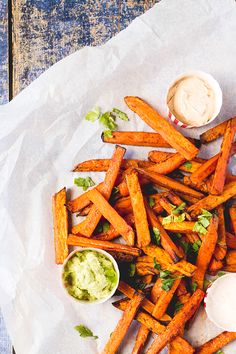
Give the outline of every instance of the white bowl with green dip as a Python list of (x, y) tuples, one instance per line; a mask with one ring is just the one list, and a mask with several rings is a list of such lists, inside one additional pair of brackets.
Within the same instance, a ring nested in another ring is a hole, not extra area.
[(62, 284), (68, 295), (78, 302), (86, 304), (94, 304), (103, 303), (113, 296), (118, 286), (120, 273), (118, 266), (114, 258), (107, 252), (99, 249), (91, 248), (79, 248), (70, 253), (63, 265), (62, 272)]

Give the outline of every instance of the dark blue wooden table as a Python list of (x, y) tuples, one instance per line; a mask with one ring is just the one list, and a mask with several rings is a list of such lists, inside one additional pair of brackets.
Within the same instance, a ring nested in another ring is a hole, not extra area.
[[(103, 43), (123, 29), (136, 17), (142, 14), (160, 0), (47, 0), (0, 0), (0, 104), (6, 103), (54, 63), (84, 46), (95, 46)], [(3, 320), (0, 315), (0, 354), (9, 354), (11, 350), (10, 343), (5, 330)]]

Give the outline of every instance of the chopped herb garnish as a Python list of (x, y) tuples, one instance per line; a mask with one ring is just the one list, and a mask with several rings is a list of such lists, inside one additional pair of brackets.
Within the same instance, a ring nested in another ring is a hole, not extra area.
[(203, 216), (199, 216), (201, 217), (198, 217), (199, 221), (203, 227), (207, 228), (209, 226), (210, 222), (211, 221), (207, 220), (209, 219)]
[(185, 241), (183, 241), (182, 240), (181, 245), (186, 255), (187, 254), (188, 254), (191, 248), (191, 244)]
[(209, 218), (213, 217), (212, 216), (212, 212), (211, 214), (208, 210), (204, 209), (200, 209), (202, 210), (202, 213), (199, 217), (203, 216)]
[(195, 282), (192, 282), (191, 287), (192, 291), (195, 292), (198, 286), (199, 285)]
[(103, 131), (103, 133), (104, 137), (111, 138), (113, 137), (112, 131), (110, 130), (107, 130)]
[(99, 107), (95, 107), (95, 108), (88, 112), (85, 117), (85, 120), (89, 121), (94, 122), (98, 119), (99, 119), (100, 115), (100, 109)]
[(153, 206), (155, 206), (155, 199), (153, 197), (149, 197), (148, 200), (149, 205), (152, 209)]
[(194, 225), (193, 229), (191, 229), (195, 232), (197, 232), (201, 234), (206, 234), (207, 232), (206, 228), (202, 226), (203, 225), (199, 222), (196, 222)]
[(110, 225), (109, 222), (106, 221), (104, 222), (102, 228), (103, 226), (103, 233), (109, 232), (107, 231), (110, 229)]
[(97, 337), (99, 336), (94, 336), (92, 331), (87, 327), (83, 325), (78, 325), (74, 327), (75, 330), (79, 332), (80, 336), (85, 338), (86, 337), (93, 337), (95, 339), (99, 338)]
[(74, 179), (74, 184), (78, 186), (78, 187), (82, 187), (85, 192), (89, 187), (91, 187), (95, 185), (94, 181), (90, 178), (92, 177), (81, 178), (83, 177), (79, 177)]
[(116, 108), (113, 108), (112, 112), (116, 114), (118, 118), (124, 121), (129, 121), (129, 118), (128, 118), (127, 114)]
[(183, 164), (184, 166), (188, 171), (191, 170), (192, 166), (192, 163), (189, 161), (187, 161)]
[(170, 215), (168, 216), (163, 218), (162, 221), (162, 225), (164, 225), (168, 224), (172, 222), (172, 215)]
[(134, 277), (136, 270), (135, 264), (134, 263), (130, 263), (128, 271), (128, 273), (130, 277)]
[(209, 226), (211, 217), (212, 217), (212, 214), (208, 211), (206, 209), (202, 209), (202, 214), (198, 216), (198, 221), (194, 224), (193, 231), (203, 234), (205, 234), (207, 233), (207, 229), (205, 229)]
[(103, 113), (100, 118), (99, 120), (102, 125), (106, 128), (111, 131), (114, 131), (118, 127), (115, 121), (115, 118), (112, 114), (111, 116), (111, 112), (108, 111), (108, 112)]
[(154, 227), (152, 229), (151, 235), (153, 243), (157, 245), (160, 245), (161, 238), (160, 237), (160, 232), (158, 228)]
[(178, 239), (182, 238), (182, 234), (180, 233), (175, 233), (175, 235)]
[(179, 302), (178, 301), (175, 305), (175, 312), (177, 312), (183, 307), (183, 303)]
[(157, 261), (155, 256), (153, 261), (154, 263), (154, 268), (160, 270), (161, 270), (161, 266)]
[(181, 204), (172, 211), (172, 213), (176, 215), (177, 214), (178, 214), (183, 211), (186, 207), (186, 203), (183, 203)]
[(181, 222), (185, 220), (185, 213), (183, 213), (177, 216), (174, 216), (173, 219), (174, 222)]
[(217, 350), (219, 351), (215, 352), (215, 354), (223, 354), (225, 353), (221, 350)]
[(119, 188), (115, 186), (112, 190), (112, 194), (114, 195), (118, 193), (119, 193)]
[(166, 278), (162, 279), (162, 289), (165, 291), (169, 291), (172, 287), (175, 280), (175, 278)]
[(194, 252), (198, 252), (198, 251), (200, 247), (202, 242), (200, 241), (202, 240), (198, 240), (194, 242), (192, 246), (192, 248)]
[(170, 271), (166, 270), (161, 270), (160, 273), (160, 278), (163, 278), (161, 279), (166, 278), (170, 275)]

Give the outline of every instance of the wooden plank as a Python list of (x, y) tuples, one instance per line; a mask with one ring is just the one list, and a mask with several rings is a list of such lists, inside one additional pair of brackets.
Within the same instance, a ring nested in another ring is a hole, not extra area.
[(47, 0), (43, 1), (33, 0), (13, 0), (13, 6), (12, 10), (13, 22), (13, 94), (14, 96), (54, 63), (84, 46), (95, 46), (103, 43), (123, 29), (136, 17), (143, 13), (160, 0), (130, 0), (126, 1), (116, 0), (104, 1), (106, 0), (74, 1), (53, 1)]
[(1, 0), (0, 3), (0, 76), (1, 80), (0, 85), (0, 104), (3, 104), (7, 102), (9, 98), (8, 81), (8, 1), (6, 0)]

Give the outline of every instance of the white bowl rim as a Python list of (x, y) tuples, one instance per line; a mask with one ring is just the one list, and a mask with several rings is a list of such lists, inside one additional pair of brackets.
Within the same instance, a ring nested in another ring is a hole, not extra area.
[[(175, 79), (171, 81), (168, 87), (165, 98), (165, 102), (167, 107), (168, 117), (169, 115), (169, 111), (176, 119), (176, 120), (183, 124), (186, 124), (188, 127), (197, 128), (203, 127), (213, 122), (215, 119), (219, 114), (222, 106), (223, 100), (223, 96), (221, 88), (217, 80), (209, 73), (205, 72), (201, 70), (189, 70), (189, 71), (179, 74)], [(167, 99), (170, 88), (178, 81), (187, 76), (196, 76), (203, 79), (204, 81), (208, 82), (209, 85), (214, 91), (216, 99), (215, 109), (214, 114), (213, 114), (211, 119), (204, 124), (203, 124), (199, 126), (191, 126), (190, 124), (184, 123), (177, 118), (173, 114), (169, 109), (167, 102)]]
[(206, 306), (209, 298), (209, 294), (212, 293), (212, 294), (214, 293), (214, 289), (216, 286), (223, 278), (228, 277), (232, 277), (236, 278), (236, 273), (234, 272), (235, 273), (230, 272), (232, 273), (227, 273), (223, 275), (214, 281), (209, 287), (206, 291), (206, 295), (204, 299), (205, 310), (207, 315), (208, 319), (213, 323), (219, 328), (225, 331), (236, 331), (236, 326), (234, 330), (224, 327), (215, 320), (212, 316), (212, 315), (207, 308), (210, 308)]
[[(64, 261), (61, 270), (61, 280), (62, 286), (66, 294), (72, 299), (77, 302), (81, 304), (88, 305), (100, 304), (105, 302), (111, 298), (113, 296), (117, 289), (119, 284), (120, 274), (119, 268), (117, 263), (114, 257), (106, 251), (101, 249), (89, 247), (84, 248), (82, 247), (78, 247), (70, 253)], [(104, 255), (111, 260), (117, 274), (117, 283), (107, 297), (100, 299), (99, 299), (92, 301), (81, 300), (76, 298), (69, 294), (63, 280), (63, 275), (65, 267), (68, 261), (73, 257), (75, 253), (82, 251), (87, 251), (85, 250), (94, 251), (95, 251)]]

